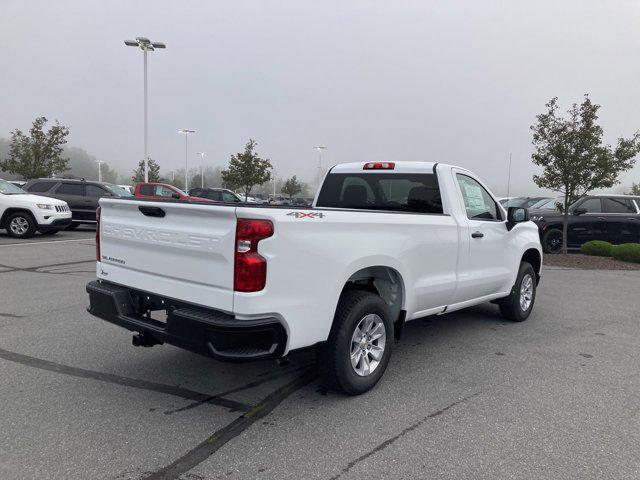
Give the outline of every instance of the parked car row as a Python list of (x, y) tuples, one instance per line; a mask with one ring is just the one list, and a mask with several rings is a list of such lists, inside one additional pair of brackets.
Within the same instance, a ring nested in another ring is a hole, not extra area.
[[(574, 202), (568, 209), (568, 222), (567, 243), (569, 249), (579, 249), (583, 243), (593, 240), (603, 240), (615, 244), (640, 242), (640, 197), (621, 195), (587, 195)], [(561, 251), (563, 238), (563, 214), (557, 207), (563, 200), (557, 198), (548, 201), (538, 207), (529, 209), (530, 218), (538, 225), (542, 245), (546, 253), (557, 253)]]

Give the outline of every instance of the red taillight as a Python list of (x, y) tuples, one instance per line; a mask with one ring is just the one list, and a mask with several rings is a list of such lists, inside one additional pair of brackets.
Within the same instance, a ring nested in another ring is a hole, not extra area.
[(364, 165), (363, 169), (366, 170), (392, 170), (396, 167), (394, 162), (369, 162)]
[(238, 219), (236, 230), (235, 259), (234, 284), (234, 290), (244, 292), (253, 292), (262, 290), (266, 283), (267, 261), (257, 253), (258, 242), (273, 235), (273, 226), (272, 222), (268, 220), (246, 219)]
[(96, 247), (96, 261), (100, 261), (100, 224), (101, 212), (101, 208), (102, 207), (98, 206), (96, 212), (96, 235), (95, 239)]

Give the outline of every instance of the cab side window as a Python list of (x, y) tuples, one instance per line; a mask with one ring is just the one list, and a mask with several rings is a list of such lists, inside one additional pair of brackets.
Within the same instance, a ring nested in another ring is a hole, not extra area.
[(469, 219), (478, 220), (485, 220), (494, 221), (501, 220), (501, 215), (496, 203), (488, 192), (475, 180), (463, 174), (456, 174), (457, 179), (463, 198), (466, 212)]
[(602, 213), (602, 206), (600, 198), (589, 198), (580, 204), (577, 208), (582, 209), (586, 211), (586, 213)]

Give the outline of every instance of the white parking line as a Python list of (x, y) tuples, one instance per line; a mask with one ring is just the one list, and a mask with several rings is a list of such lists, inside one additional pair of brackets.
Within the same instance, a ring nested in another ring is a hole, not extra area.
[(64, 240), (54, 241), (31, 242), (23, 243), (16, 243), (4, 244), (0, 245), (0, 247), (18, 246), (29, 245), (40, 245), (44, 244), (63, 243), (87, 241), (91, 241), (93, 239), (89, 238), (88, 238), (83, 239)]

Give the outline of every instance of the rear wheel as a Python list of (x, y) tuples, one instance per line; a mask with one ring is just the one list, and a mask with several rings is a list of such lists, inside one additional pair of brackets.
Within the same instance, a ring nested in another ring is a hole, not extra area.
[(562, 250), (563, 234), (561, 230), (557, 229), (551, 229), (544, 234), (542, 240), (542, 245), (545, 253), (560, 253)]
[(371, 389), (383, 375), (391, 355), (391, 344), (393, 340), (393, 324), (386, 302), (377, 295), (366, 291), (346, 291), (342, 296), (335, 315), (333, 325), (327, 342), (318, 349), (318, 361), (321, 374), (325, 386), (352, 395), (361, 394)]
[(526, 320), (532, 311), (535, 300), (536, 292), (536, 275), (532, 266), (527, 262), (522, 262), (521, 264), (516, 282), (509, 297), (499, 304), (500, 313), (506, 318), (513, 321), (520, 322)]
[(23, 212), (18, 212), (9, 216), (7, 220), (6, 228), (9, 235), (15, 238), (30, 238), (36, 233), (36, 226), (35, 222), (29, 213)]

